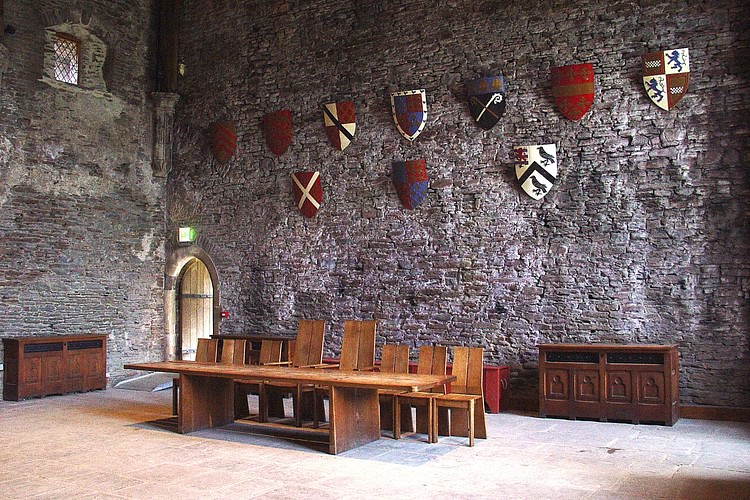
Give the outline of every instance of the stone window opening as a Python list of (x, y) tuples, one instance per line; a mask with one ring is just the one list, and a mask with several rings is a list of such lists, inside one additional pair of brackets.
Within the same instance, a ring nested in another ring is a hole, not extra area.
[(54, 49), (54, 75), (56, 80), (69, 84), (78, 85), (79, 81), (80, 47), (80, 41), (66, 34), (57, 32), (53, 37)]
[(45, 27), (45, 35), (44, 58), (41, 81), (57, 89), (76, 92), (82, 91), (98, 95), (109, 95), (103, 69), (107, 56), (107, 46), (104, 41), (95, 35), (90, 25), (64, 22), (53, 26)]

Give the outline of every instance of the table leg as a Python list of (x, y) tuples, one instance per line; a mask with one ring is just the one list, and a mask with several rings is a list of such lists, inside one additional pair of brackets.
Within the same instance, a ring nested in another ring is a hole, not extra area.
[(379, 397), (377, 389), (367, 389), (343, 387), (331, 387), (329, 394), (329, 412), (330, 416), (329, 433), (329, 453), (337, 454), (380, 439)]
[(178, 431), (183, 434), (207, 428), (225, 425), (234, 421), (234, 384), (232, 379), (182, 375), (180, 377), (180, 387), (178, 421)]

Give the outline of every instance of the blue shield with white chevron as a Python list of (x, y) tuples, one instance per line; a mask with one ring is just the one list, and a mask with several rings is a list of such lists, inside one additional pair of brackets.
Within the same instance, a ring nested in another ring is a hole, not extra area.
[(543, 198), (549, 191), (556, 181), (558, 173), (558, 162), (555, 144), (544, 144), (541, 145), (514, 146), (515, 166), (516, 174), (522, 189), (531, 197), (536, 200)]

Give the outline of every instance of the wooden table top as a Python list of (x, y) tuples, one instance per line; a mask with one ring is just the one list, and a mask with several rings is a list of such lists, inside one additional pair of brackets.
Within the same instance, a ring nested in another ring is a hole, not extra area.
[(347, 387), (370, 389), (395, 389), (409, 391), (422, 391), (455, 381), (457, 377), (450, 375), (398, 374), (378, 372), (358, 372), (333, 369), (296, 368), (277, 366), (247, 365), (243, 366), (212, 363), (200, 363), (189, 361), (164, 361), (160, 362), (125, 364), (124, 369), (176, 373), (188, 375), (259, 381), (314, 384), (326, 386)]

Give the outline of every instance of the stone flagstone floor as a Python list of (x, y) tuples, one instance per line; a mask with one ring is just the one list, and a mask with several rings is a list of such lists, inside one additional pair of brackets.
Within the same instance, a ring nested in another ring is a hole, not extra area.
[(489, 437), (469, 449), (465, 438), (443, 437), (437, 445), (426, 444), (424, 435), (411, 434), (398, 441), (388, 437), (338, 456), (328, 455), (303, 442), (267, 436), (242, 423), (183, 436), (152, 422), (170, 417), (171, 391), (147, 392), (113, 389), (95, 392), (16, 402), (0, 402), (0, 499), (55, 498), (103, 499), (110, 498), (160, 499), (339, 498), (347, 499), (378, 498), (596, 499), (605, 498), (642, 499), (670, 498), (723, 499), (750, 498), (750, 424), (681, 419), (674, 427), (550, 419), (507, 413), (487, 416)]

